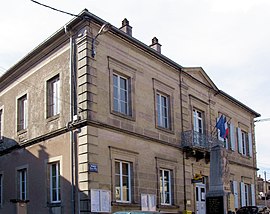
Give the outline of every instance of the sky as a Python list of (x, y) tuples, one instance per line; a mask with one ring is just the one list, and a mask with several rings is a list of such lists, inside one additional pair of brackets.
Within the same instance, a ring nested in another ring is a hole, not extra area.
[[(38, 0), (39, 2), (61, 10), (76, 14), (86, 8), (94, 14), (115, 26), (120, 27), (123, 19), (127, 18), (133, 29), (133, 36), (144, 43), (150, 45), (153, 37), (157, 37), (162, 47), (162, 54), (183, 66), (189, 67), (196, 66), (202, 67), (218, 88), (224, 91), (245, 104), (257, 112), (261, 114), (261, 118), (270, 118), (270, 68), (270, 0), (112, 0)], [(51, 10), (34, 3), (30, 0), (9, 0), (0, 2), (0, 75), (21, 59), (28, 53), (68, 22), (74, 17)], [(257, 152), (257, 164), (260, 169), (258, 173), (262, 175), (265, 170), (267, 179), (270, 179), (270, 121), (257, 122), (255, 127)]]

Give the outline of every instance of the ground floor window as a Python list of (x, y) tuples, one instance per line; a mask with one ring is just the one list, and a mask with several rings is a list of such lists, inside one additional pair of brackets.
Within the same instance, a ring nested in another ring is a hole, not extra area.
[(172, 194), (171, 187), (171, 171), (169, 170), (164, 169), (160, 169), (160, 198), (161, 204), (167, 205), (171, 205), (171, 195)]
[(116, 201), (127, 202), (131, 202), (131, 163), (123, 161), (118, 160), (116, 161), (115, 162), (115, 195)]
[(49, 193), (50, 198), (50, 202), (53, 203), (60, 203), (61, 201), (60, 184), (61, 183), (60, 180), (60, 162), (59, 161), (55, 162), (49, 163), (49, 181), (50, 179), (49, 187), (50, 195)]

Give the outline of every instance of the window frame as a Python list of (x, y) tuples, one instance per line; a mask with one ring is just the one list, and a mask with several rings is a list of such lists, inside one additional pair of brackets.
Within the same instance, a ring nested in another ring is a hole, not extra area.
[[(112, 95), (113, 99), (112, 106), (113, 111), (119, 114), (123, 114), (122, 115), (131, 117), (132, 115), (132, 110), (131, 112), (132, 107), (131, 102), (131, 82), (130, 77), (125, 76), (120, 74), (116, 72), (113, 72), (112, 77), (113, 90)], [(121, 97), (122, 99), (121, 92), (124, 91), (126, 98), (127, 99), (122, 100)], [(124, 88), (121, 87), (121, 80), (123, 80), (125, 81)], [(121, 107), (122, 105), (120, 104), (124, 103), (125, 105), (125, 110), (123, 111)], [(115, 99), (117, 102), (117, 106), (118, 108), (116, 110), (115, 103)], [(117, 83), (115, 86), (115, 76), (117, 79)], [(114, 96), (117, 95), (117, 97)], [(117, 91), (114, 90), (116, 89)]]
[(28, 187), (28, 183), (27, 168), (22, 168), (17, 170), (18, 188), (18, 196), (19, 200), (25, 201), (26, 199), (27, 201), (28, 194), (28, 190), (27, 192)]
[[(205, 130), (204, 128), (205, 120), (204, 113), (205, 115), (204, 111), (200, 110), (196, 108), (193, 108), (192, 112), (193, 122), (193, 131), (198, 132), (196, 133), (204, 134)], [(200, 121), (201, 123), (201, 127), (199, 127)], [(198, 115), (201, 114), (201, 116)]]
[[(61, 102), (60, 103), (61, 93), (61, 87), (60, 74), (56, 74), (51, 78), (46, 81), (46, 103), (46, 117), (48, 118), (56, 116), (60, 114)], [(57, 94), (54, 96), (55, 92)]]
[[(132, 189), (131, 182), (131, 163), (126, 161), (119, 160), (115, 160), (115, 166), (117, 162), (118, 164), (119, 162), (119, 169), (120, 171), (119, 178), (120, 200), (116, 199), (116, 202), (127, 203), (131, 203), (131, 193)], [(127, 175), (123, 175), (123, 164), (127, 164), (128, 168), (128, 175), (127, 173), (128, 181), (128, 192), (127, 196), (128, 200), (124, 200), (124, 194), (123, 181), (123, 177)], [(115, 185), (115, 198), (116, 196), (116, 192), (117, 188), (116, 183)], [(115, 171), (115, 184), (116, 182), (116, 176), (118, 176), (118, 175)], [(115, 167), (116, 169), (116, 166)]]
[(119, 161), (120, 160), (124, 162), (129, 162), (130, 164), (130, 191), (131, 193), (130, 198), (130, 202), (125, 202), (131, 204), (139, 200), (138, 178), (137, 172), (138, 160), (138, 153), (133, 151), (118, 148), (110, 146), (109, 147), (111, 159), (112, 177), (112, 199), (113, 203), (118, 203), (120, 202), (116, 200), (115, 189), (116, 184), (115, 175), (115, 170), (116, 172), (115, 165), (115, 161)]
[[(171, 128), (171, 121), (170, 123), (171, 118), (170, 109), (170, 96), (165, 94), (158, 91), (156, 93), (156, 104), (157, 122), (157, 126), (160, 128), (166, 129), (170, 130)], [(163, 101), (162, 103), (162, 98), (165, 99), (165, 104)], [(161, 104), (163, 103), (164, 105)]]
[(249, 152), (248, 137), (248, 133), (242, 130), (241, 131), (241, 142), (240, 142), (242, 145), (242, 154), (245, 156), (249, 156)]
[[(136, 117), (136, 111), (134, 103), (135, 103), (135, 87), (136, 75), (137, 69), (133, 68), (131, 64), (129, 63), (125, 63), (123, 60), (121, 61), (118, 60), (109, 56), (107, 57), (108, 61), (109, 74), (110, 92), (110, 106), (109, 104), (110, 109), (110, 113), (116, 116), (126, 119), (130, 120), (135, 121)], [(122, 77), (127, 79), (128, 89), (128, 94), (127, 92), (128, 100), (128, 109), (127, 114), (124, 114), (118, 111), (114, 111), (114, 85), (113, 78), (115, 73), (115, 75), (119, 75)]]
[(21, 96), (17, 99), (17, 132), (19, 132), (27, 129), (28, 125), (28, 98), (27, 94), (25, 94)]
[[(160, 204), (163, 205), (172, 205), (172, 195), (171, 174), (172, 173), (171, 170), (167, 169), (160, 168), (159, 170), (159, 176), (160, 186), (159, 184), (160, 190), (159, 189), (160, 195)], [(169, 189), (168, 193), (165, 192), (165, 178), (164, 173), (167, 172), (168, 172), (168, 181), (166, 181), (167, 184)], [(169, 203), (166, 203), (166, 194), (170, 195), (169, 196)], [(160, 173), (161, 173), (163, 174), (160, 175)]]
[[(56, 160), (48, 163), (49, 177), (49, 203), (54, 204), (62, 203), (61, 202), (61, 165), (60, 160)], [(56, 184), (56, 188), (53, 188), (52, 170), (52, 166), (53, 166), (56, 165)], [(56, 200), (53, 200), (53, 189), (56, 189)]]

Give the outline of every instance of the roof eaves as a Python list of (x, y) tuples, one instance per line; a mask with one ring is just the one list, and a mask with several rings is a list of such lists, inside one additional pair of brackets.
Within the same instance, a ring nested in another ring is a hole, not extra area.
[(221, 95), (235, 103), (245, 109), (251, 113), (256, 117), (260, 117), (261, 115), (257, 112), (250, 108), (246, 105), (241, 102), (228, 94), (225, 92), (221, 90), (219, 90), (219, 92)]

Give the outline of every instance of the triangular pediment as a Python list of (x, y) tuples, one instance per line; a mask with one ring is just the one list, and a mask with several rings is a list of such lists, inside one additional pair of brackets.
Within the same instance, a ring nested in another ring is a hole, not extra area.
[(207, 86), (214, 89), (214, 90), (218, 90), (217, 86), (214, 83), (206, 73), (201, 67), (187, 67), (183, 69), (184, 71), (195, 79)]

